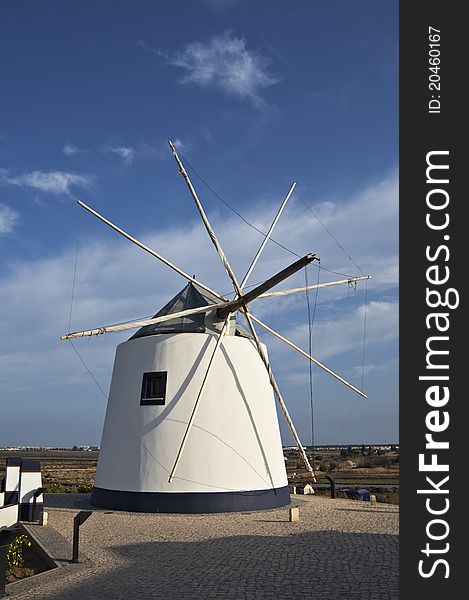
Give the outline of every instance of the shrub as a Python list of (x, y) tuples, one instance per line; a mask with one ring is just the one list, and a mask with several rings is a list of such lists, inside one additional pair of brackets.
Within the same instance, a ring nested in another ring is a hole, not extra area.
[(31, 546), (31, 542), (27, 535), (23, 534), (16, 537), (10, 542), (7, 557), (8, 566), (11, 568), (22, 567), (24, 563), (24, 549)]
[(62, 488), (61, 484), (54, 482), (53, 482), (49, 484), (48, 483), (47, 490), (50, 493), (60, 493), (62, 489)]
[(76, 490), (80, 493), (91, 493), (93, 487), (93, 483), (83, 483), (78, 486), (78, 490)]

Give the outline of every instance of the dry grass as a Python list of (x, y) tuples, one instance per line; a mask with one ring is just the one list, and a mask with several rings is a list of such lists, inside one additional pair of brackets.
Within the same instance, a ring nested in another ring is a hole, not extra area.
[(67, 450), (29, 450), (20, 452), (0, 451), (0, 471), (4, 471), (5, 457), (19, 457), (32, 460), (39, 460), (41, 464), (43, 486), (47, 492), (73, 493), (77, 492), (88, 493), (91, 489), (95, 474), (98, 455), (97, 451), (86, 452)]
[[(24, 458), (37, 460), (41, 461), (43, 484), (47, 492), (58, 493), (77, 492), (86, 493), (90, 492), (94, 480), (98, 455), (98, 451), (46, 450), (31, 450), (19, 452), (0, 451), (0, 474), (4, 469), (5, 457), (20, 456)], [(341, 459), (337, 450), (332, 450), (326, 454), (322, 453), (321, 465), (336, 465), (332, 471), (326, 471), (316, 470), (316, 479), (318, 484), (327, 484), (326, 475), (331, 475), (337, 484), (348, 484), (369, 489), (377, 496), (378, 501), (399, 504), (399, 489), (373, 488), (373, 484), (394, 485), (399, 483), (399, 464), (396, 460), (396, 454), (366, 457), (358, 456), (351, 459), (358, 466), (351, 468), (349, 458)], [(300, 460), (296, 457), (287, 461), (287, 475), (290, 483), (311, 483), (311, 476), (304, 468)], [(329, 493), (326, 489), (323, 493)]]

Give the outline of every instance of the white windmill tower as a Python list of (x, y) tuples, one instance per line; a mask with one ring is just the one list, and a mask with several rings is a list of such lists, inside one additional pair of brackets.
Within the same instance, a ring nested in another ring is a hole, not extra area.
[[(318, 286), (268, 293), (270, 289), (318, 257), (314, 254), (308, 254), (251, 291), (245, 293), (246, 284), (295, 186), (291, 187), (243, 279), (239, 282), (209, 222), (195, 190), (173, 145), (168, 143), (192, 195), (204, 224), (236, 292), (236, 298), (231, 301), (209, 288), (131, 236), (79, 200), (80, 205), (128, 239), (180, 274), (190, 283), (151, 319), (104, 327), (63, 335), (62, 340), (136, 328), (140, 328), (131, 338), (117, 347), (97, 469), (91, 500), (94, 506), (132, 511), (198, 513), (265, 509), (288, 505), (290, 500), (274, 397), (278, 400), (308, 471), (314, 474), (270, 367), (265, 346), (260, 341), (254, 326), (255, 322), (359, 394), (366, 395), (255, 317), (249, 310), (249, 303), (255, 299), (301, 292)], [(249, 333), (236, 323), (235, 315), (238, 310), (245, 315)], [(365, 278), (354, 278), (318, 285), (324, 287)]]

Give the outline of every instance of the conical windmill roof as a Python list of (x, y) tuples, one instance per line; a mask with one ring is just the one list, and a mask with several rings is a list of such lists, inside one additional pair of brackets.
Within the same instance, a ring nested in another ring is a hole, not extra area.
[[(164, 322), (145, 326), (139, 329), (130, 339), (135, 339), (151, 335), (173, 333), (206, 333), (220, 330), (222, 323), (218, 318), (215, 310), (207, 313), (200, 313), (182, 317), (175, 318)], [(179, 312), (190, 309), (209, 305), (219, 303), (219, 299), (198, 287), (196, 283), (190, 282), (157, 313), (152, 317), (154, 318)], [(233, 334), (249, 337), (248, 333), (236, 322), (233, 315)]]

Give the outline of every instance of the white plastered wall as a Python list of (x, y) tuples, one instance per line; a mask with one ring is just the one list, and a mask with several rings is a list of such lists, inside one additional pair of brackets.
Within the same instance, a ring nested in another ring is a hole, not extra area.
[[(216, 340), (216, 335), (183, 333), (150, 336), (124, 342), (117, 349), (96, 477), (94, 486), (112, 490), (156, 492), (209, 492), (272, 489), (287, 485), (281, 441), (273, 394), (265, 368), (251, 340), (241, 337), (225, 336), (210, 373), (207, 385), (200, 401), (198, 412), (174, 480), (168, 484), (168, 479)], [(143, 372), (167, 371), (166, 405), (162, 406), (140, 406)]]
[(5, 491), (9, 491), (11, 492), (15, 491), (19, 491), (20, 477), (20, 465), (9, 465), (6, 469), (5, 480)]
[(0, 506), (0, 529), (8, 528), (17, 523), (18, 519), (18, 504), (13, 504), (15, 505)]
[[(22, 503), (33, 503), (34, 499), (34, 493), (38, 488), (42, 487), (42, 479), (40, 471), (36, 472), (31, 472), (27, 471), (25, 472), (21, 472), (20, 499), (18, 500)], [(43, 503), (43, 496), (41, 493), (36, 500), (37, 503)]]

